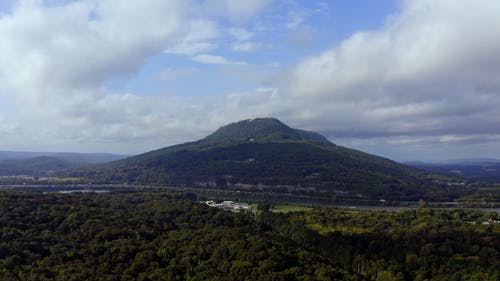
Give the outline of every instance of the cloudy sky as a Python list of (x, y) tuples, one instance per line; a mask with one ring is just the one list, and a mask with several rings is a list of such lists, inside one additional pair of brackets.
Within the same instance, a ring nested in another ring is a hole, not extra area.
[(348, 0), (143, 0), (1, 0), (0, 8), (0, 150), (103, 152), (135, 154), (177, 143), (198, 139), (225, 124), (247, 118), (273, 116), (294, 127), (320, 132), (336, 143), (401, 161), (414, 160), (435, 160), (480, 157), (500, 157), (500, 0)]

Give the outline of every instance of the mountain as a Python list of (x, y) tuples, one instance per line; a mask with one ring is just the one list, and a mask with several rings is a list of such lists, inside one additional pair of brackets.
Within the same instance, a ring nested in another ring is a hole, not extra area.
[(237, 144), (247, 142), (268, 143), (301, 142), (307, 141), (310, 142), (316, 142), (324, 144), (331, 144), (325, 137), (319, 134), (312, 132), (296, 129), (292, 129), (277, 119), (271, 118), (259, 118), (255, 119), (250, 119), (230, 124), (220, 128), (210, 135), (200, 141), (207, 144), (224, 145)]
[(95, 182), (102, 182), (154, 184), (211, 188), (215, 187), (237, 190), (252, 190), (303, 193), (321, 196), (344, 195), (378, 198), (385, 198), (389, 195), (406, 200), (417, 200), (425, 195), (423, 186), (429, 186), (429, 182), (423, 172), (387, 159), (333, 144), (322, 135), (312, 132), (291, 128), (275, 118), (259, 118), (233, 123), (220, 128), (210, 135), (197, 141), (171, 146), (89, 169), (85, 169), (74, 172), (69, 175), (90, 178)]

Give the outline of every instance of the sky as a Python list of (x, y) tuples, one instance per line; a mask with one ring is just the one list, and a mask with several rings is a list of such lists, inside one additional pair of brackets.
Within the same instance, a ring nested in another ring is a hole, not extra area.
[(1, 0), (0, 8), (0, 150), (95, 152), (134, 154), (201, 138), (224, 125), (248, 118), (275, 117), (292, 127), (320, 132), (334, 143), (400, 161), (435, 161), (464, 158), (500, 158), (500, 11), (500, 0), (332, 0), (328, 1), (286, 0)]

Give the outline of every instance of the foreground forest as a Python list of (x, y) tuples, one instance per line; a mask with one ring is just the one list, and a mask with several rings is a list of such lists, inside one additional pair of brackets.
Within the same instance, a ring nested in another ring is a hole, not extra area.
[(500, 214), (468, 210), (439, 210), (425, 209), (396, 212), (378, 211), (358, 211), (327, 208), (315, 208), (311, 211), (284, 214), (261, 211), (256, 214), (225, 211), (197, 203), (194, 193), (151, 192), (50, 194), (19, 192), (0, 192), (0, 280), (500, 280)]

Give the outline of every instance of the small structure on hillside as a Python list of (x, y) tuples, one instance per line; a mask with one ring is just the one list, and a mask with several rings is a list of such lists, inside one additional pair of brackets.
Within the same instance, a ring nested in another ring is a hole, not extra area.
[(210, 201), (205, 201), (201, 202), (211, 207), (215, 207), (220, 208), (226, 210), (239, 210), (250, 211), (252, 206), (248, 205), (250, 204), (231, 201), (223, 201), (219, 203), (216, 202), (212, 200), (208, 200)]

